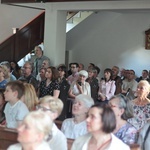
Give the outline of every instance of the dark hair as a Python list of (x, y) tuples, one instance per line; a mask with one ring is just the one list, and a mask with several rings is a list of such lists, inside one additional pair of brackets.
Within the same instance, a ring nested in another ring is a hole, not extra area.
[(71, 65), (76, 65), (77, 69), (79, 66), (79, 64), (77, 63), (71, 63)]
[(97, 66), (93, 67), (96, 69), (98, 75), (100, 72), (100, 68)]
[(131, 69), (131, 70), (128, 71), (132, 71), (134, 74), (135, 76), (135, 71)]
[(121, 116), (122, 119), (124, 120), (128, 120), (128, 119), (133, 117), (134, 116), (133, 113), (133, 108), (131, 102), (128, 97), (125, 96), (121, 94), (117, 94), (119, 95), (112, 96), (109, 101), (111, 101), (111, 100), (116, 98), (117, 100), (118, 98), (118, 106), (120, 109), (124, 109), (124, 112)]
[[(15, 67), (16, 71), (20, 70), (20, 66), (18, 64), (15, 60), (11, 61), (10, 60), (10, 65), (11, 67), (11, 62), (13, 62), (16, 66)], [(11, 69), (12, 70), (13, 70), (12, 66)]]
[(52, 79), (50, 80), (54, 81), (58, 79), (59, 75), (58, 71), (55, 67), (51, 66), (46, 69), (51, 69), (52, 73)]
[(101, 104), (96, 104), (91, 107), (92, 108), (97, 107), (95, 108), (102, 109), (102, 113), (100, 114), (103, 125), (102, 127), (102, 131), (106, 133), (110, 133), (113, 132), (116, 127), (116, 120), (115, 115), (112, 109), (110, 109), (112, 108), (107, 105), (109, 104), (104, 104), (105, 103)]
[(89, 63), (89, 65), (92, 65), (90, 66), (95, 67), (95, 64), (93, 63)]
[(145, 72), (148, 74), (148, 70), (142, 70)]
[(17, 97), (19, 100), (24, 94), (25, 88), (22, 82), (18, 81), (11, 81), (7, 83), (6, 86), (6, 87), (9, 86), (13, 92), (16, 91), (18, 92), (18, 96)]
[(59, 71), (60, 70), (65, 72), (65, 76), (64, 74), (65, 78), (67, 75), (67, 67), (64, 65), (62, 65), (58, 67), (57, 70)]
[(4, 95), (5, 89), (0, 88), (0, 94), (2, 97), (4, 101), (5, 99)]
[(110, 80), (112, 77), (112, 70), (110, 68), (106, 68), (104, 71), (104, 73), (109, 72), (110, 74)]

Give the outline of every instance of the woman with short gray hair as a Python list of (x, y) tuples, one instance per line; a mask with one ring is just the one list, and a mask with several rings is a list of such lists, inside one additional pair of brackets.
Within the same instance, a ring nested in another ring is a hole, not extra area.
[(94, 103), (93, 99), (89, 96), (87, 95), (81, 94), (77, 96), (76, 96), (74, 101), (73, 104), (72, 109), (72, 113), (74, 117), (72, 118), (67, 119), (63, 121), (61, 131), (62, 129), (62, 131), (65, 135), (68, 138), (72, 139), (76, 139), (78, 137), (87, 133), (87, 129), (86, 120), (87, 114), (89, 109)]
[(114, 130), (114, 134), (125, 143), (129, 145), (132, 144), (136, 143), (137, 141), (137, 132), (136, 128), (126, 121), (128, 120), (128, 119), (133, 117), (133, 110), (130, 100), (128, 98), (121, 94), (119, 94), (117, 95), (112, 97), (109, 102), (110, 107), (111, 107), (115, 114), (116, 118), (116, 129)]

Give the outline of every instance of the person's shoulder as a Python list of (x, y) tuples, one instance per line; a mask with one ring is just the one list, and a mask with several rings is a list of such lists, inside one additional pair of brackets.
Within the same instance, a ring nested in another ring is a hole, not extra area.
[(68, 123), (73, 121), (73, 118), (68, 118), (64, 120), (63, 123)]
[(117, 143), (117, 150), (121, 150), (119, 149), (126, 150), (130, 150), (129, 146), (124, 143), (114, 135), (112, 134), (111, 133), (112, 139), (111, 145), (110, 145), (112, 149), (110, 150), (113, 150), (114, 146), (115, 148)]
[(46, 60), (50, 60), (47, 56), (43, 55), (42, 58), (42, 59)]

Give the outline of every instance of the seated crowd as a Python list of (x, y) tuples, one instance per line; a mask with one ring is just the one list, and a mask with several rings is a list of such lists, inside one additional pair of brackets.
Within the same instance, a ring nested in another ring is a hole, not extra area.
[[(50, 62), (49, 58), (43, 55), (43, 49), (39, 46), (35, 46), (35, 53), (36, 57), (33, 62), (29, 61), (24, 63), (22, 68), (18, 66), (17, 62), (13, 61), (9, 62), (5, 61), (0, 63), (0, 126), (4, 127), (17, 129), (18, 135), (18, 143), (9, 147), (8, 150), (18, 149), (30, 150), (28, 149), (61, 150), (67, 150), (67, 139), (73, 139), (74, 141), (71, 149), (74, 150), (129, 150), (132, 144), (139, 144), (141, 149), (142, 150), (148, 150), (150, 146), (148, 140), (150, 137), (150, 125), (149, 121), (150, 117), (150, 101), (149, 97), (150, 87), (150, 83), (149, 74), (147, 70), (142, 70), (142, 76), (138, 78), (135, 78), (135, 71), (122, 69), (120, 73), (119, 67), (115, 66), (105, 69), (103, 78), (99, 79), (100, 68), (91, 63), (90, 62), (86, 71), (83, 64), (73, 63), (69, 63), (69, 71), (64, 64), (60, 64), (58, 67), (50, 66)], [(58, 120), (62, 121), (61, 129), (60, 130), (54, 122)]]

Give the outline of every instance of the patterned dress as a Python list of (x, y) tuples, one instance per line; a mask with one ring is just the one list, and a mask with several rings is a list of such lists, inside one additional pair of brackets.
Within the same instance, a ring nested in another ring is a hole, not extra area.
[(137, 143), (137, 132), (136, 128), (129, 123), (127, 123), (121, 127), (115, 134), (116, 138), (117, 137), (125, 143), (129, 145), (132, 144)]
[(150, 102), (149, 104), (140, 106), (133, 103), (132, 102), (134, 113), (134, 118), (128, 119), (128, 122), (132, 124), (137, 130), (141, 129), (147, 122), (148, 119), (150, 119)]
[(47, 87), (46, 84), (46, 80), (45, 80), (41, 82), (39, 87), (40, 93), (39, 97), (43, 97), (47, 95), (49, 95), (53, 96), (53, 91), (56, 90), (60, 90), (60, 86), (58, 82), (59, 81), (55, 81), (57, 80), (51, 82)]

